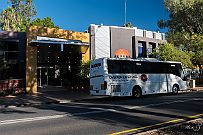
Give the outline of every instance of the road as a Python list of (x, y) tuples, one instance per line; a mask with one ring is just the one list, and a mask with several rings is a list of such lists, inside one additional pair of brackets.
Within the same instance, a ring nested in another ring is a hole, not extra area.
[(0, 134), (3, 135), (73, 135), (84, 135), (123, 134), (133, 134), (151, 129), (158, 128), (166, 126), (175, 124), (177, 122), (181, 122), (198, 117), (203, 117), (203, 94), (202, 90), (197, 92), (192, 92), (180, 93), (176, 95), (166, 94), (168, 95), (155, 95), (145, 96), (139, 99), (129, 98), (130, 97), (118, 98), (119, 97), (107, 98), (93, 99), (79, 102), (63, 104), (53, 104), (40, 106), (28, 107), (12, 107), (6, 108), (0, 111)]

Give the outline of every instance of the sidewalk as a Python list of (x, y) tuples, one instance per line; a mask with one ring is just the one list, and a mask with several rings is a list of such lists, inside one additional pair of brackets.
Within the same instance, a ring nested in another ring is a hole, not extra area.
[(46, 88), (41, 88), (37, 94), (25, 94), (14, 96), (8, 96), (0, 97), (0, 109), (3, 108), (13, 106), (18, 106), (16, 107), (23, 106), (31, 106), (47, 104), (58, 103), (65, 103), (74, 102), (87, 99), (103, 98), (99, 96), (95, 97), (96, 96), (90, 96), (89, 92), (88, 90), (80, 89), (70, 89), (70, 90), (60, 87), (48, 87)]
[(37, 95), (21, 94), (23, 95), (11, 96), (0, 97), (0, 109), (2, 108), (14, 106), (20, 107), (21, 106), (30, 106), (37, 105), (46, 104), (55, 103), (59, 103), (58, 101), (47, 98), (41, 95)]
[[(31, 106), (47, 104), (58, 103), (64, 103), (75, 102), (83, 100), (88, 100), (93, 99), (104, 98), (104, 96), (90, 96), (89, 91), (84, 89), (67, 89), (60, 87), (48, 87), (44, 88), (41, 88), (37, 94), (21, 94), (23, 95), (12, 96), (0, 97), (0, 109), (3, 108), (13, 106), (18, 106), (16, 107), (23, 106)], [(190, 88), (189, 91), (196, 91), (203, 90), (203, 86), (199, 86), (195, 88)]]
[(196, 88), (189, 88), (189, 90), (196, 91), (203, 90), (203, 85), (199, 86), (194, 87)]

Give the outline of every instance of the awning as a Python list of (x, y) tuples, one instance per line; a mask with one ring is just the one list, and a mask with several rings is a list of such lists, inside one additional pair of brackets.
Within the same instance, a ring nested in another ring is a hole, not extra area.
[(83, 42), (80, 40), (70, 40), (58, 38), (54, 38), (46, 37), (37, 36), (37, 40), (32, 40), (32, 43), (36, 43), (49, 44), (61, 44), (74, 45), (78, 45), (89, 46), (89, 43), (85, 42)]
[(38, 46), (40, 45), (38, 44), (43, 45), (58, 44), (61, 45), (61, 50), (63, 51), (64, 44), (65, 45), (74, 45), (81, 46), (81, 52), (84, 53), (86, 52), (89, 46), (89, 43), (85, 42), (83, 42), (80, 40), (70, 40), (58, 38), (54, 38), (46, 37), (37, 36), (37, 40), (32, 40), (31, 42), (33, 46)]

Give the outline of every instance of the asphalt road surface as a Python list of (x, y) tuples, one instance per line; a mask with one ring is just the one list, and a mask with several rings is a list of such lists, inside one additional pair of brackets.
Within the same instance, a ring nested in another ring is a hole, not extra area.
[(119, 97), (104, 98), (87, 100), (79, 102), (63, 104), (53, 104), (40, 106), (26, 107), (11, 107), (0, 110), (0, 135), (99, 135), (110, 134), (114, 135), (119, 134), (135, 134), (146, 131), (172, 125), (194, 119), (203, 117), (203, 91), (194, 92), (180, 93), (176, 95), (167, 94), (165, 95), (155, 95), (145, 96), (139, 99), (136, 99), (128, 97), (119, 98)]

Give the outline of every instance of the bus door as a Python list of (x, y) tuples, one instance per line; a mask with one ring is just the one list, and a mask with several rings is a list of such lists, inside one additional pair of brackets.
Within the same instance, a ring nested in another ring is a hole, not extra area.
[(169, 88), (168, 83), (168, 75), (166, 74), (160, 74), (160, 93), (167, 93), (168, 91), (168, 86)]
[(147, 80), (143, 86), (146, 87), (144, 89), (144, 93), (148, 94), (159, 93), (160, 87), (160, 82), (159, 84), (160, 80), (160, 75), (158, 74), (148, 74), (147, 76)]
[[(158, 65), (152, 62), (141, 62), (140, 68), (140, 72), (148, 74), (147, 75), (147, 79), (144, 85), (142, 86), (146, 87), (144, 89), (144, 93), (148, 94), (159, 93), (160, 89), (160, 74), (158, 72), (160, 71), (156, 71), (159, 69), (156, 66)], [(137, 66), (138, 68), (138, 64), (136, 64)], [(143, 75), (144, 74), (140, 75), (143, 76)]]

